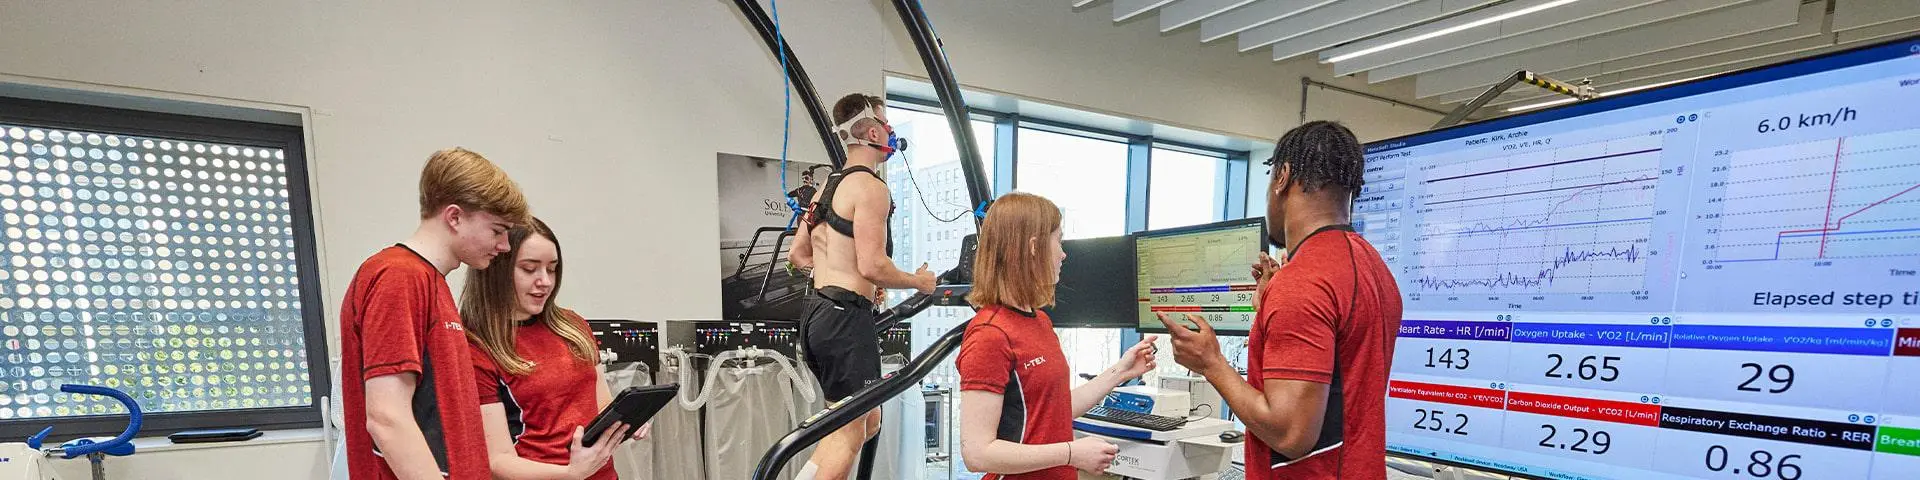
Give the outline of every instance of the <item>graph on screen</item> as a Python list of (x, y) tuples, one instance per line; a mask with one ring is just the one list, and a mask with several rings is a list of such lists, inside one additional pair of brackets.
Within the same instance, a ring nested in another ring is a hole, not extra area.
[(1199, 314), (1221, 332), (1245, 332), (1250, 328), (1254, 315), (1252, 304), (1256, 289), (1247, 271), (1257, 260), (1263, 244), (1263, 225), (1257, 218), (1163, 231), (1141, 233), (1136, 239), (1136, 271), (1139, 306), (1139, 327), (1148, 329), (1163, 328), (1158, 319), (1157, 314)]
[(1911, 245), (1920, 238), (1920, 160), (1920, 129), (1851, 137), (1845, 137), (1730, 153), (1725, 178), (1715, 193), (1725, 209), (1719, 215), (1711, 258), (1717, 262), (1766, 262), (1823, 259), (1866, 259), (1920, 255)]
[[(1644, 245), (1648, 242), (1655, 204), (1652, 183), (1659, 179), (1660, 137), (1636, 136), (1450, 164), (1426, 172), (1423, 217), (1416, 256), (1420, 259), (1420, 275), (1412, 281), (1423, 291), (1461, 291), (1515, 293), (1591, 294), (1602, 293), (1637, 294), (1645, 291)], [(1482, 252), (1501, 251), (1500, 257), (1490, 259)]]
[(1526, 477), (1577, 480), (1643, 479), (1920, 479), (1920, 351), (1920, 114), (1920, 38), (1872, 49), (1369, 144), (1366, 181), (1384, 186), (1363, 192), (1355, 203), (1356, 229), (1384, 252), (1406, 299), (1394, 346), (1386, 406), (1388, 452)]

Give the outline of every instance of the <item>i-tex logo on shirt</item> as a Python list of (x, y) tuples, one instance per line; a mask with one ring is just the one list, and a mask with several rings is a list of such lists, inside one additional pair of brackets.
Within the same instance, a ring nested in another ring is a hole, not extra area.
[(464, 331), (463, 327), (460, 323), (456, 322), (449, 321), (444, 323), (444, 328), (451, 330), (458, 331)]
[(1044, 364), (1046, 360), (1045, 357), (1037, 357), (1024, 363), (1024, 369), (1030, 369)]

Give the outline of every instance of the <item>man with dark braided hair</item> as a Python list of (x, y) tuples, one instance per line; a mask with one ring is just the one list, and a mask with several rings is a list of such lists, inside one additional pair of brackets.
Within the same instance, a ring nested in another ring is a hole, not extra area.
[(1317, 121), (1298, 126), (1280, 138), (1274, 156), (1265, 163), (1272, 167), (1267, 209), (1268, 241), (1286, 247), (1286, 268), (1264, 255), (1253, 270), (1260, 292), (1256, 301), (1257, 316), (1250, 332), (1247, 376), (1243, 379), (1222, 354), (1211, 326), (1197, 314), (1186, 317), (1193, 329), (1163, 314), (1160, 319), (1169, 330), (1178, 363), (1205, 376), (1251, 432), (1246, 449), (1247, 479), (1385, 479), (1384, 433), (1387, 380), (1392, 352), (1402, 313), (1401, 297), (1390, 271), (1378, 252), (1349, 225), (1351, 204), (1364, 182), (1364, 151), (1350, 130), (1336, 123)]

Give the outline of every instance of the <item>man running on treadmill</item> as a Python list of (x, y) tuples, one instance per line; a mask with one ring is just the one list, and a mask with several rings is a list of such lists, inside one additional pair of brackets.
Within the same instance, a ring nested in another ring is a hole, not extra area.
[[(874, 170), (899, 146), (885, 117), (882, 98), (858, 93), (841, 98), (833, 107), (836, 134), (847, 148), (847, 164), (827, 178), (799, 226), (788, 260), (802, 268), (811, 268), (817, 296), (803, 313), (801, 339), (805, 359), (829, 402), (839, 402), (880, 378), (876, 304), (883, 289), (916, 289), (922, 293), (932, 293), (937, 279), (924, 263), (913, 275), (897, 269), (892, 259), (888, 223), (892, 210), (890, 192)], [(846, 479), (863, 444), (878, 433), (881, 416), (877, 409), (824, 438), (796, 479)]]

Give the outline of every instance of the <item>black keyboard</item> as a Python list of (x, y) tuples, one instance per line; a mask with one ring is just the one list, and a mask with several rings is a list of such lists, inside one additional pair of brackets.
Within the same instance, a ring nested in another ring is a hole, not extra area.
[(1162, 416), (1110, 408), (1103, 406), (1094, 406), (1083, 416), (1087, 418), (1132, 427), (1158, 431), (1169, 431), (1181, 428), (1187, 423), (1187, 419)]

